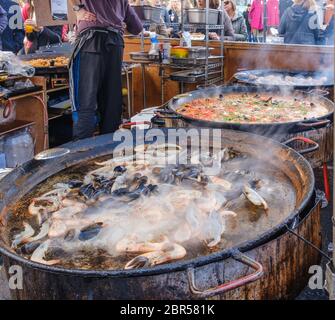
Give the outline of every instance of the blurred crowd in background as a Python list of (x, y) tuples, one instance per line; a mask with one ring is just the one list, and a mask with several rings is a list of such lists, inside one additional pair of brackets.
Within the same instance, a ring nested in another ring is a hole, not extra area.
[[(334, 0), (223, 0), (209, 0), (209, 8), (222, 10), (223, 4), (223, 23), (225, 27), (223, 36), (228, 40), (258, 42), (262, 42), (264, 35), (264, 25), (266, 25), (266, 34), (270, 36), (282, 35), (284, 39), (284, 43), (299, 44), (333, 44), (334, 40)], [(144, 3), (149, 5), (160, 6), (164, 8), (164, 12), (161, 25), (158, 29), (158, 33), (163, 36), (178, 37), (178, 29), (169, 27), (172, 24), (181, 22), (182, 17), (180, 0), (145, 0)], [(206, 0), (184, 0), (184, 8), (206, 8)], [(210, 32), (210, 39), (219, 40), (220, 36), (214, 32)], [(140, 0), (132, 0), (130, 4), (139, 5)], [(187, 16), (184, 12), (183, 20), (187, 25)]]
[[(293, 44), (334, 45), (334, 0), (209, 0), (209, 8), (214, 9), (219, 9), (221, 13), (220, 23), (225, 26), (223, 31), (210, 30), (209, 35), (210, 40), (220, 40), (222, 36), (226, 40), (257, 42), (262, 42), (264, 36), (281, 38), (284, 43)], [(35, 52), (40, 47), (73, 40), (75, 33), (75, 26), (63, 26), (43, 27), (36, 24), (34, 0), (0, 0), (0, 49), (20, 54), (27, 54)], [(143, 4), (162, 7), (161, 23), (156, 24), (144, 25), (144, 32), (155, 31), (159, 36), (176, 38), (180, 37), (181, 20), (187, 26), (187, 14), (181, 15), (181, 0), (145, 0)], [(197, 8), (204, 9), (206, 5), (206, 0), (184, 0), (184, 9)], [(16, 20), (22, 19), (23, 23), (21, 28), (14, 28), (10, 26), (10, 22), (14, 15)], [(189, 27), (188, 31), (195, 33), (205, 33), (204, 29), (194, 28)], [(130, 5), (140, 5), (142, 0), (130, 0)]]

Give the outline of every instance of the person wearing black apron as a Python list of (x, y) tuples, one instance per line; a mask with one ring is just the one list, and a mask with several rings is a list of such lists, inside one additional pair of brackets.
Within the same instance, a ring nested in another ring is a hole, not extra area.
[(73, 108), (73, 136), (75, 140), (93, 137), (98, 121), (100, 128), (100, 134), (106, 134), (116, 131), (121, 123), (122, 109), (122, 64), (124, 43), (123, 39), (124, 25), (131, 34), (139, 34), (143, 29), (142, 23), (127, 0), (71, 0), (77, 17), (78, 36), (70, 64), (71, 97)]

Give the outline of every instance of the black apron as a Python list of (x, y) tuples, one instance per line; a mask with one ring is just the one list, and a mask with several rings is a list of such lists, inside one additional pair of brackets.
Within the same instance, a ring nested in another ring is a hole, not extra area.
[(110, 28), (106, 29), (102, 28), (93, 28), (84, 31), (78, 36), (70, 62), (70, 71), (71, 95), (73, 110), (73, 135), (74, 139), (83, 139), (93, 136), (99, 121), (100, 134), (104, 134), (113, 132), (117, 130), (121, 122), (122, 110), (122, 64), (124, 43), (122, 36), (117, 30)]

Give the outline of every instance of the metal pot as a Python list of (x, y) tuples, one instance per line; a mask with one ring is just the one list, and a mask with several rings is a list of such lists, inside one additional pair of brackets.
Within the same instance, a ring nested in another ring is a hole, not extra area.
[[(226, 86), (199, 90), (182, 95), (176, 97), (169, 102), (167, 110), (158, 110), (158, 118), (165, 119), (166, 127), (182, 126), (222, 128), (250, 132), (270, 137), (281, 142), (297, 137), (304, 137), (314, 141), (319, 145), (319, 148), (313, 152), (304, 152), (313, 167), (318, 167), (323, 163), (331, 160), (333, 156), (333, 127), (334, 103), (325, 97), (311, 93), (298, 91), (294, 91), (294, 93), (310, 99), (316, 103), (322, 102), (328, 107), (329, 113), (322, 117), (315, 119), (306, 119), (301, 121), (286, 123), (262, 124), (244, 124), (224, 122), (220, 122), (202, 121), (186, 117), (176, 111), (182, 104), (201, 97), (221, 94), (253, 92), (273, 92), (277, 94), (281, 92), (274, 88), (269, 88), (250, 86), (244, 86), (237, 85), (233, 86)], [(301, 139), (293, 145), (298, 150), (301, 146), (305, 143)]]
[(323, 76), (327, 77), (327, 79), (323, 85), (297, 84), (293, 86), (287, 85), (282, 85), (267, 83), (257, 83), (258, 86), (277, 88), (284, 90), (291, 90), (292, 88), (296, 90), (301, 90), (313, 92), (323, 95), (333, 100), (334, 96), (333, 92), (334, 86), (334, 75), (330, 72), (326, 73), (322, 72), (295, 71), (282, 70), (261, 69), (255, 70), (247, 70), (239, 72), (234, 75), (234, 78), (240, 83), (253, 86), (255, 85), (255, 80), (259, 77), (264, 77), (272, 75), (277, 75), (282, 77), (289, 76), (293, 77), (300, 76), (305, 78), (310, 77), (316, 79), (320, 78)]
[[(319, 253), (311, 249), (287, 231), (293, 229), (317, 247), (321, 245), (319, 230), (319, 205), (315, 206), (313, 171), (307, 161), (293, 150), (284, 145), (266, 138), (246, 133), (227, 130), (222, 130), (220, 137), (214, 137), (227, 146), (234, 146), (237, 150), (251, 153), (254, 157), (268, 151), (264, 146), (271, 146), (273, 151), (271, 161), (290, 181), (296, 195), (296, 207), (282, 222), (255, 238), (237, 246), (193, 259), (163, 265), (147, 269), (104, 271), (93, 271), (66, 269), (38, 264), (22, 258), (11, 250), (7, 238), (7, 225), (10, 207), (40, 183), (64, 169), (94, 158), (110, 154), (121, 142), (113, 140), (113, 135), (102, 136), (65, 145), (71, 152), (59, 158), (42, 161), (34, 160), (15, 170), (2, 181), (0, 188), (0, 252), (3, 256), (6, 269), (11, 265), (20, 265), (23, 269), (23, 290), (12, 291), (12, 297), (18, 299), (198, 299), (216, 296), (221, 299), (230, 298), (271, 298), (276, 299), (293, 297), (303, 287), (308, 276), (307, 270), (311, 264), (317, 264), (319, 260)], [(145, 135), (150, 142), (155, 133)], [(282, 265), (283, 258), (288, 260)]]
[(142, 5), (138, 6), (133, 6), (133, 8), (140, 19), (144, 21), (149, 21), (153, 23), (160, 23), (161, 21), (161, 14), (163, 9), (159, 7), (157, 7), (146, 5)]
[[(188, 18), (188, 22), (191, 24), (201, 24), (205, 25), (206, 23), (206, 9), (186, 9), (187, 16)], [(219, 20), (219, 10), (213, 9), (209, 9), (208, 12), (208, 24), (211, 25), (217, 25)]]
[[(198, 90), (177, 96), (168, 102), (168, 108), (170, 112), (175, 118), (179, 118), (195, 127), (201, 127), (220, 128), (250, 132), (271, 137), (285, 133), (287, 134), (315, 129), (327, 126), (333, 121), (334, 107), (334, 103), (327, 99), (321, 96), (309, 93), (298, 91), (291, 92), (293, 96), (297, 96), (301, 99), (308, 99), (316, 104), (321, 103), (328, 108), (329, 112), (325, 115), (321, 117), (310, 119), (305, 119), (300, 121), (272, 123), (236, 123), (219, 121), (221, 122), (195, 119), (185, 116), (177, 111), (183, 104), (188, 103), (195, 99), (207, 97), (213, 97), (233, 93), (253, 93), (272, 92), (280, 95), (280, 91), (274, 90), (266, 90), (265, 88), (238, 86), (224, 86), (220, 87), (214, 87)], [(167, 112), (161, 111), (159, 111), (165, 113)]]

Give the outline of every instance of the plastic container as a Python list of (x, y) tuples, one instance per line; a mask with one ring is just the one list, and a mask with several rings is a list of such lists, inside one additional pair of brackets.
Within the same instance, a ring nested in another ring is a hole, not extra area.
[(164, 43), (162, 46), (162, 57), (163, 63), (167, 63), (166, 64), (170, 62), (169, 59), (170, 61), (171, 51), (171, 44), (169, 43)]
[(26, 129), (23, 130), (8, 136), (5, 139), (3, 148), (6, 156), (6, 164), (8, 168), (14, 168), (21, 165), (26, 162), (30, 160), (34, 157), (34, 142), (32, 137), (28, 130)]
[(189, 53), (188, 48), (184, 47), (172, 47), (170, 51), (170, 53), (171, 57), (180, 58), (188, 58)]
[[(189, 51), (188, 58), (193, 58), (191, 59), (198, 58), (205, 58), (207, 54), (207, 49), (206, 47), (196, 46), (194, 47), (192, 47), (188, 48), (188, 53)], [(208, 48), (208, 51), (210, 55), (210, 52), (214, 50), (214, 48)]]

